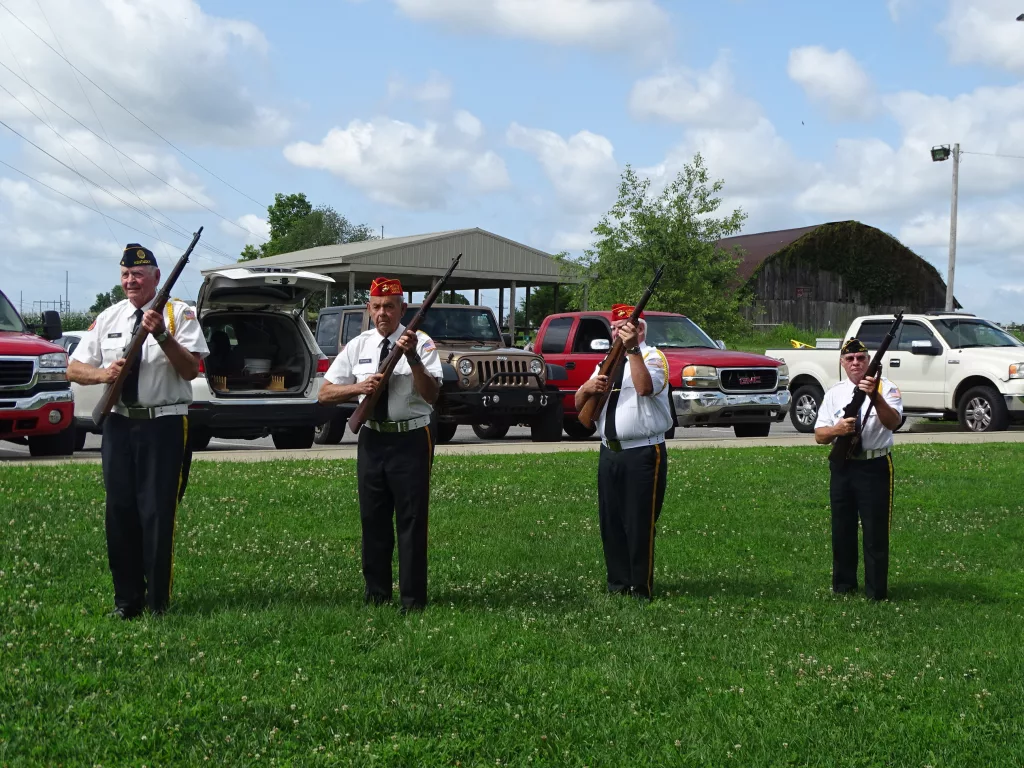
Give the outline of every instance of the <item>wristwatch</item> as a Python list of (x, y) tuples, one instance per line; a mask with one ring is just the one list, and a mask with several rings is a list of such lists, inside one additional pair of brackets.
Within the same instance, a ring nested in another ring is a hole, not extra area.
[(638, 345), (627, 349), (626, 352), (627, 355), (639, 355), (641, 352), (640, 348)]
[(410, 367), (421, 364), (421, 357), (416, 351), (406, 352), (406, 357)]
[(156, 340), (158, 344), (163, 344), (171, 336), (166, 329), (159, 334), (154, 335), (154, 339)]

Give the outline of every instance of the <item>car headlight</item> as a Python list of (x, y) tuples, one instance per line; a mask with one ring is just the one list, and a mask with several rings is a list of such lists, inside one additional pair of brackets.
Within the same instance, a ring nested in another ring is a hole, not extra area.
[(529, 367), (529, 372), (532, 374), (539, 375), (544, 369), (544, 364), (542, 360), (537, 357), (530, 362)]
[(474, 365), (472, 359), (468, 358), (461, 358), (458, 363), (458, 370), (461, 375), (468, 376), (473, 372)]
[(788, 383), (789, 379), (789, 373), (787, 364), (783, 363), (779, 367), (777, 371), (778, 375), (778, 380), (780, 384), (784, 383)]
[(66, 368), (68, 363), (68, 358), (66, 353), (62, 352), (50, 353), (39, 356), (39, 368)]
[(718, 386), (718, 376), (717, 369), (712, 366), (700, 366), (690, 365), (685, 367), (682, 372), (682, 382), (683, 386), (694, 388), (713, 388)]
[(1024, 362), (1011, 364), (1009, 367), (1009, 379), (1019, 379), (1024, 378)]

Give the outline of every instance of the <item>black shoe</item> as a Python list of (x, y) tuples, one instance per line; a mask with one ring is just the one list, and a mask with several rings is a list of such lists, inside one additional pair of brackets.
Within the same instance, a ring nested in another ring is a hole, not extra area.
[(425, 604), (416, 603), (414, 604), (406, 605), (402, 605), (400, 611), (401, 615), (405, 616), (411, 613), (421, 613), (425, 608)]
[(608, 586), (608, 595), (621, 596), (628, 595), (630, 591), (629, 587), (614, 587)]
[(651, 595), (634, 587), (630, 591), (630, 596), (638, 602), (645, 605), (650, 603), (652, 599)]
[(141, 615), (142, 611), (139, 609), (134, 609), (123, 607), (116, 607), (108, 614), (108, 618), (113, 618), (125, 621), (129, 621), (134, 619)]
[(391, 602), (392, 598), (388, 596), (376, 594), (368, 594), (364, 596), (364, 605), (371, 606), (378, 606), (385, 605)]

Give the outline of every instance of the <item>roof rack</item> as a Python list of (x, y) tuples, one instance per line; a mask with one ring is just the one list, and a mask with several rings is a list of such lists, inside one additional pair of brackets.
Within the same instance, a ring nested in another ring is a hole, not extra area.
[(976, 317), (975, 313), (971, 313), (962, 311), (930, 310), (923, 313), (928, 316), (945, 315), (953, 315), (969, 317)]

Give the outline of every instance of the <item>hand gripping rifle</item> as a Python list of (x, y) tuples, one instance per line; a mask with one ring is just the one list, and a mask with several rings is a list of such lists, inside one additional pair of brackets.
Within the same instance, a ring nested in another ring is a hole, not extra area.
[[(125, 380), (142, 353), (142, 348), (149, 334), (140, 324), (135, 330), (128, 344), (124, 355), (125, 363), (114, 381), (106, 384), (103, 394), (92, 412), (92, 418), (95, 425), (100, 428), (113, 406), (120, 400)], [(151, 309), (162, 314), (166, 304), (170, 297), (170, 292), (187, 263), (189, 258), (201, 235), (204, 227), (200, 227), (193, 237), (192, 241), (162, 285), (153, 302)]]
[[(353, 433), (357, 433), (372, 413), (381, 395), (386, 389), (396, 366), (404, 352), (396, 343), (380, 366), (378, 372), (382, 374), (382, 378), (372, 393), (364, 397), (348, 420), (349, 428)], [(416, 331), (422, 322), (427, 312), (440, 294), (448, 280), (458, 264), (463, 254), (459, 253), (452, 261), (446, 273), (434, 286), (423, 302), (415, 315), (406, 326), (406, 330)]]
[[(861, 431), (874, 404), (869, 404), (869, 408), (858, 430), (854, 433), (838, 436), (833, 442), (829, 457), (830, 461), (844, 462), (860, 452), (861, 440)], [(902, 320), (903, 311), (896, 314), (893, 324), (874, 355), (865, 374), (865, 378), (874, 377), (878, 375), (881, 368), (882, 359), (893, 339)], [(844, 409), (842, 418), (849, 418), (857, 416), (867, 395), (863, 390), (855, 389), (852, 399)]]
[[(616, 336), (611, 349), (599, 368), (598, 374), (608, 376), (609, 387), (606, 391), (592, 394), (584, 403), (578, 414), (578, 419), (586, 428), (592, 428), (611, 392), (610, 385), (616, 380), (620, 368), (624, 367), (626, 360), (626, 351), (621, 336)], [(629, 320), (636, 327), (639, 318), (662, 276), (665, 266), (661, 265), (656, 272), (652, 281), (637, 304)]]

